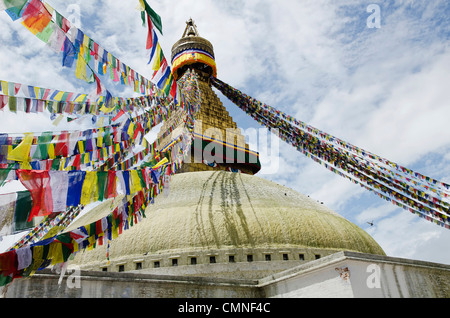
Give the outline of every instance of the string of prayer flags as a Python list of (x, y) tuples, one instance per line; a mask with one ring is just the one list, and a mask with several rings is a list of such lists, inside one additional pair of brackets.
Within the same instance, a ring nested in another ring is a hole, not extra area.
[[(211, 83), (229, 99), (259, 123), (278, 135), (283, 140), (316, 162), (324, 166), (329, 170), (375, 193), (382, 198), (427, 220), (450, 230), (450, 204), (444, 199), (449, 197), (449, 187), (443, 183), (421, 175), (350, 144), (299, 121), (292, 117), (274, 108), (262, 103), (217, 79), (212, 76)], [(425, 192), (420, 189), (432, 190)]]
[(143, 96), (130, 98), (114, 97), (109, 94), (105, 97), (101, 96), (94, 98), (90, 95), (37, 87), (20, 83), (10, 82), (0, 80), (0, 110), (4, 111), (7, 110), (14, 112), (21, 111), (28, 113), (37, 113), (47, 111), (53, 114), (62, 114), (82, 116), (86, 114), (97, 115), (102, 114), (113, 117), (121, 111), (126, 112), (153, 107), (160, 107), (171, 103), (156, 86), (151, 89), (150, 94)]
[(151, 8), (145, 0), (139, 0), (141, 8), (141, 15), (144, 26), (147, 19), (148, 34), (147, 37), (146, 48), (149, 52), (149, 58), (148, 65), (153, 61), (152, 68), (154, 72), (152, 79), (158, 88), (164, 91), (165, 96), (170, 96), (174, 99), (176, 98), (178, 90), (176, 81), (173, 80), (172, 72), (159, 43), (157, 35), (153, 28), (154, 25), (160, 32), (162, 35), (162, 25), (160, 16)]
[[(162, 191), (167, 190), (171, 175), (177, 172), (189, 152), (192, 141), (193, 123), (201, 102), (196, 78), (187, 74), (191, 78), (183, 80), (183, 89), (196, 95), (185, 99), (187, 111), (183, 120), (186, 126), (181, 136), (164, 149), (164, 153), (155, 152), (155, 146), (160, 142), (162, 137), (140, 152), (122, 160), (124, 162), (139, 157), (141, 164), (132, 169), (112, 170), (108, 164), (108, 170), (72, 170), (66, 171), (17, 169), (18, 163), (0, 164), (0, 182), (19, 179), (28, 190), (22, 192), (29, 195), (29, 199), (25, 201), (28, 205), (26, 217), (27, 221), (35, 215), (47, 215), (43, 221), (14, 245), (11, 250), (0, 254), (0, 286), (9, 285), (15, 278), (32, 276), (37, 270), (66, 262), (70, 255), (83, 249), (90, 249), (116, 238), (125, 230), (137, 223), (145, 216), (145, 210)], [(128, 117), (118, 125), (92, 130), (54, 134), (49, 131), (33, 138), (29, 154), (29, 158), (44, 156), (53, 158), (57, 155), (66, 156), (71, 154), (73, 149), (78, 152), (76, 159), (85, 151), (94, 150), (96, 145), (102, 147), (99, 156), (116, 142), (131, 141), (131, 145), (146, 132), (146, 128), (169, 118), (174, 109), (174, 103), (167, 103), (167, 99), (161, 99), (162, 104), (142, 117)], [(112, 208), (109, 215), (101, 219), (71, 231), (63, 231), (87, 204), (117, 197), (123, 193), (122, 205)], [(28, 146), (30, 137), (16, 140), (6, 134), (0, 134), (0, 147), (8, 149), (16, 142)], [(54, 213), (48, 213), (55, 210), (63, 210), (54, 217)], [(150, 156), (142, 162), (147, 151)], [(19, 158), (26, 158), (25, 151)], [(175, 123), (168, 130), (173, 131)], [(126, 115), (125, 111), (120, 117)]]
[(121, 170), (116, 171), (112, 170), (104, 171), (61, 171), (33, 170), (21, 169), (13, 170), (20, 181), (31, 194), (33, 205), (27, 221), (30, 222), (35, 216), (46, 216), (56, 212), (62, 212), (66, 211), (67, 207), (81, 205), (85, 206), (91, 203), (104, 201), (104, 200), (116, 197), (119, 193), (118, 191), (124, 191), (126, 195), (132, 195), (145, 189), (151, 187), (153, 179), (149, 176), (156, 170), (163, 168), (169, 164), (167, 158), (165, 158), (152, 168), (148, 167), (144, 167), (139, 169)]
[[(133, 189), (138, 192), (133, 194), (131, 198), (125, 197), (123, 203), (114, 209), (108, 216), (89, 224), (68, 232), (63, 232), (52, 237), (42, 239), (36, 242), (32, 239), (39, 233), (44, 226), (37, 227), (33, 233), (25, 238), (12, 249), (0, 255), (0, 286), (8, 285), (17, 277), (30, 277), (38, 270), (54, 265), (66, 262), (73, 253), (85, 249), (93, 249), (97, 244), (102, 246), (105, 239), (107, 243), (121, 235), (123, 231), (136, 224), (145, 216), (145, 211), (149, 204), (153, 202), (154, 197), (160, 194), (163, 189), (167, 189), (166, 183), (170, 179), (167, 175), (176, 173), (187, 152), (178, 155), (177, 160), (169, 165), (162, 165), (157, 174), (153, 169), (151, 174), (137, 171), (130, 171), (126, 176), (130, 181), (127, 195), (132, 194)], [(111, 179), (112, 174), (108, 172), (106, 179)], [(25, 243), (34, 241), (30, 244)]]
[[(30, 244), (46, 239), (55, 235), (59, 232), (62, 232), (75, 218), (82, 211), (82, 206), (75, 207), (71, 207), (66, 211), (46, 217), (37, 225), (24, 235), (11, 249), (18, 249)], [(30, 226), (26, 227), (30, 229)]]
[[(47, 3), (40, 0), (33, 0), (29, 1), (21, 0), (0, 0), (0, 9), (6, 9), (13, 20), (22, 18), (22, 24), (37, 37), (44, 42), (57, 53), (62, 52), (62, 65), (66, 67), (72, 67), (75, 63), (75, 73), (76, 77), (90, 83), (97, 83), (96, 95), (98, 95), (102, 92), (109, 92), (100, 84), (100, 79), (97, 75), (106, 75), (108, 69), (111, 78), (114, 82), (133, 87), (135, 92), (145, 95), (151, 95), (155, 88), (153, 83), (125, 64), (90, 38), (83, 32), (70, 23), (67, 19), (54, 9)], [(151, 20), (152, 18), (155, 26), (161, 27), (160, 18), (147, 4), (144, 7)], [(92, 67), (90, 62), (93, 58), (94, 64)], [(91, 74), (87, 74), (88, 68)]]

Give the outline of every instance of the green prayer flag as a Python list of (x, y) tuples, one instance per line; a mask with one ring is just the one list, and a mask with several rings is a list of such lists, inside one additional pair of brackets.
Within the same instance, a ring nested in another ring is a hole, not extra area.
[(99, 199), (98, 199), (100, 202), (104, 200), (105, 189), (106, 187), (106, 182), (108, 174), (108, 172), (106, 171), (98, 171), (97, 174), (97, 182)]
[(0, 287), (6, 286), (7, 285), (12, 282), (12, 276), (8, 275), (4, 275), (0, 273)]
[(169, 80), (166, 84), (166, 85), (164, 89), (164, 94), (167, 96), (169, 96), (170, 92), (173, 82), (174, 79), (172, 75), (171, 75)]
[(55, 158), (52, 163), (51, 170), (58, 171), (60, 167), (60, 163), (61, 159), (59, 158)]
[(39, 158), (34, 157), (37, 155), (37, 150), (33, 159), (41, 159), (43, 160), (48, 159), (48, 149), (49, 145), (53, 138), (53, 132), (50, 131), (42, 133), (40, 137), (39, 135), (37, 142), (40, 156)]
[(140, 183), (143, 188), (146, 188), (147, 186), (145, 182), (145, 180), (143, 176), (142, 170), (139, 170), (138, 168), (137, 173), (139, 177)]
[(19, 7), (21, 8), (26, 4), (27, 0), (0, 0), (1, 1), (3, 2), (5, 7), (8, 8), (15, 7)]
[(0, 169), (0, 187), (1, 187), (5, 184), (6, 178), (7, 178), (10, 171), (15, 167), (15, 163), (10, 163), (6, 169)]
[(154, 26), (159, 30), (161, 34), (163, 34), (162, 29), (162, 23), (161, 18), (148, 4), (146, 0), (143, 0), (145, 6), (145, 10), (150, 18)]
[(103, 141), (105, 146), (108, 147), (112, 145), (111, 135), (110, 128), (111, 127), (105, 127), (105, 128), (104, 132), (105, 130)]
[(36, 34), (36, 38), (37, 37), (42, 41), (46, 43), (48, 42), (50, 38), (54, 31), (54, 22), (52, 21), (50, 21), (47, 26), (46, 26), (42, 32)]
[(34, 227), (34, 221), (28, 222), (28, 218), (33, 206), (33, 202), (32, 200), (31, 193), (27, 190), (25, 191), (18, 191), (17, 194), (16, 204), (14, 218), (14, 226), (15, 231), (20, 231), (28, 229)]
[(0, 0), (0, 11), (5, 9), (7, 13), (14, 22), (22, 16), (25, 5), (26, 4), (28, 3), (28, 0)]
[(14, 96), (9, 96), (9, 110), (12, 112), (16, 113), (17, 109), (16, 97)]

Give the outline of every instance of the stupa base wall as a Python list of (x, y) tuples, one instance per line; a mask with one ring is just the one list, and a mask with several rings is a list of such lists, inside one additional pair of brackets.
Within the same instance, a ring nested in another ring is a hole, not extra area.
[(80, 272), (80, 276), (75, 276), (75, 271), (63, 277), (59, 285), (58, 281), (61, 276), (48, 270), (39, 272), (31, 278), (15, 280), (4, 294), (7, 298), (46, 298), (50, 297), (103, 298), (236, 298), (300, 298), (304, 297), (353, 298), (450, 298), (450, 265), (350, 252), (341, 252), (256, 280), (242, 280), (225, 278), (160, 275), (129, 273), (97, 272)]

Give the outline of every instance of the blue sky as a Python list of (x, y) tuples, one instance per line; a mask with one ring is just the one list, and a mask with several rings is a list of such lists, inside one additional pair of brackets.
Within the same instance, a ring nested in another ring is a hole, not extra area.
[[(450, 92), (448, 88), (450, 63), (450, 3), (446, 1), (349, 1), (243, 0), (239, 1), (197, 0), (158, 1), (153, 0), (148, 3), (162, 16), (164, 35), (159, 38), (166, 56), (170, 58), (171, 47), (183, 34), (186, 19), (193, 18), (201, 35), (214, 44), (219, 79), (256, 98), (332, 135), (438, 180), (450, 183), (450, 133), (447, 122), (450, 117)], [(420, 219), (328, 171), (281, 141), (278, 169), (264, 169), (260, 176), (290, 187), (322, 202), (364, 229), (376, 239), (388, 255), (450, 264), (450, 231)], [(118, 58), (148, 78), (151, 73), (145, 50), (146, 30), (141, 23), (136, 1), (47, 0), (51, 5)], [(0, 15), (0, 79), (75, 92), (89, 92), (95, 89), (76, 79), (73, 69), (64, 69), (61, 65), (61, 54), (54, 53), (22, 26), (19, 21), (13, 22), (4, 11)], [(10, 132), (42, 131), (48, 128), (62, 129), (66, 126), (53, 127), (48, 119), (24, 117), (22, 113), (12, 116), (4, 113), (1, 118), (2, 130)], [(226, 99), (221, 98), (240, 128), (261, 128)], [(371, 13), (366, 10), (371, 3), (380, 7), (381, 28), (368, 28), (366, 22)], [(105, 80), (106, 87), (117, 95), (126, 96), (134, 95), (130, 90)], [(374, 227), (367, 225), (373, 220)]]

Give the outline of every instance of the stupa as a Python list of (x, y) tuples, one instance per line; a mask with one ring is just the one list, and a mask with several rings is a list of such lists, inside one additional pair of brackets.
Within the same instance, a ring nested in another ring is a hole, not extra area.
[[(340, 251), (348, 251), (382, 255), (386, 255), (377, 242), (358, 226), (316, 201), (289, 188), (256, 176), (260, 168), (258, 153), (249, 149), (244, 137), (209, 83), (210, 77), (217, 74), (214, 51), (211, 43), (200, 36), (193, 21), (189, 20), (182, 38), (172, 47), (172, 68), (175, 80), (179, 78), (186, 72), (195, 72), (198, 76), (199, 87), (202, 97), (201, 108), (197, 116), (191, 156), (177, 174), (172, 177), (169, 188), (155, 199), (155, 203), (148, 207), (146, 218), (111, 242), (109, 248), (109, 257), (107, 261), (107, 245), (100, 246), (90, 251), (80, 251), (71, 262), (80, 266), (83, 270), (118, 272), (128, 271), (169, 275), (246, 278), (261, 278)], [(223, 148), (222, 155), (213, 154), (214, 161), (205, 159), (206, 150)], [(86, 223), (92, 214), (70, 226), (75, 228)], [(170, 141), (170, 135), (161, 146)], [(163, 125), (161, 132), (166, 131)]]

